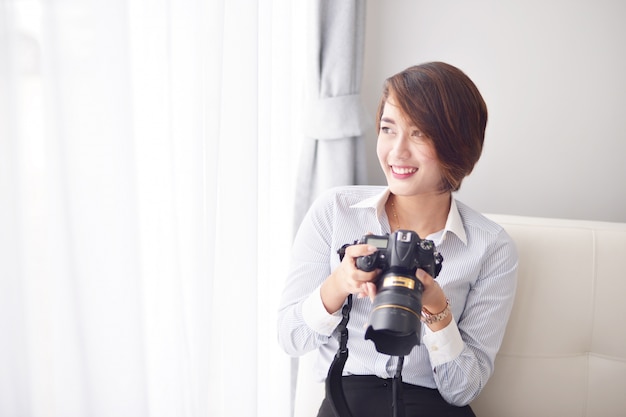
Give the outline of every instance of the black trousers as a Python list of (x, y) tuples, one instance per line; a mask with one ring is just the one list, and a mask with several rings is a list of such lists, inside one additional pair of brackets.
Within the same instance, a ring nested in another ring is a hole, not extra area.
[[(366, 375), (364, 376), (355, 376), (343, 377), (343, 387), (347, 403), (353, 417), (392, 417), (392, 380), (382, 379), (375, 376)], [(476, 417), (469, 405), (462, 407), (453, 406), (445, 401), (437, 390), (403, 383), (403, 399), (405, 406), (405, 417)], [(329, 402), (325, 397), (318, 412), (318, 417), (335, 417)]]

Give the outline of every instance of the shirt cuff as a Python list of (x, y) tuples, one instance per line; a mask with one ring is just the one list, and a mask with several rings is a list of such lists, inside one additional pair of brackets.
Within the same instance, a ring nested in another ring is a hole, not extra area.
[(325, 336), (330, 336), (341, 321), (342, 319), (342, 310), (340, 309), (336, 312), (332, 314), (329, 314), (323, 304), (320, 291), (321, 286), (310, 294), (308, 298), (303, 302), (302, 311), (303, 319), (308, 326), (316, 332)]
[(424, 344), (428, 349), (431, 365), (435, 367), (454, 360), (461, 354), (464, 348), (464, 344), (454, 318), (447, 327), (438, 331), (434, 332), (425, 325), (425, 334), (423, 340)]

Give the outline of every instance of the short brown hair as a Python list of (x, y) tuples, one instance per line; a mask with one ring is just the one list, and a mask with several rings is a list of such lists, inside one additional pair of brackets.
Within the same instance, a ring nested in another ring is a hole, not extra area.
[(481, 155), (488, 115), (486, 105), (478, 89), (468, 76), (456, 67), (442, 62), (431, 62), (409, 68), (387, 79), (384, 84), (382, 96), (378, 108), (376, 126), (380, 131), (380, 124), (385, 104), (389, 97), (393, 96), (395, 103), (409, 120), (413, 123), (432, 141), (443, 172), (442, 191), (458, 191), (463, 179), (470, 174)]

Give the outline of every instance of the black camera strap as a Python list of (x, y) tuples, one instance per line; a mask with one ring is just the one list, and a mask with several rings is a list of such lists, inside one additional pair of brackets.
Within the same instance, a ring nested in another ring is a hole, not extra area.
[[(353, 417), (347, 404), (343, 388), (342, 376), (344, 367), (348, 357), (348, 350), (347, 346), (348, 336), (348, 331), (347, 326), (352, 305), (352, 293), (347, 298), (347, 302), (342, 309), (342, 319), (337, 328), (340, 336), (339, 341), (339, 346), (332, 363), (329, 369), (325, 384), (326, 397), (330, 404), (333, 411), (337, 417)], [(351, 244), (344, 244), (337, 252), (341, 261), (344, 257), (346, 248)]]
[(349, 319), (349, 314), (352, 307), (352, 295), (350, 294), (347, 299), (347, 303), (342, 307), (342, 319), (338, 326), (340, 335), (339, 346), (329, 370), (325, 385), (326, 392), (326, 396), (334, 412), (337, 417), (353, 417), (347, 404), (343, 388), (342, 375), (344, 367), (348, 357), (348, 350), (347, 346), (348, 334), (347, 324)]
[[(349, 316), (352, 306), (352, 295), (348, 295), (347, 302), (342, 309), (342, 319), (338, 326), (340, 336), (339, 343), (339, 347), (331, 364), (325, 383), (325, 388), (326, 396), (334, 412), (337, 417), (352, 417), (344, 393), (342, 376), (344, 367), (348, 357), (348, 350), (347, 346), (348, 336), (347, 324), (349, 320)], [(404, 360), (404, 356), (399, 356), (395, 375), (392, 381), (392, 407), (393, 417), (405, 417), (405, 410), (403, 396), (402, 376), (401, 376)]]
[[(352, 417), (343, 389), (343, 369), (348, 359), (348, 322), (352, 308), (352, 294), (349, 294), (346, 303), (341, 310), (342, 317), (337, 328), (339, 331), (339, 347), (331, 364), (326, 379), (326, 396), (334, 413), (338, 417)], [(399, 356), (396, 371), (391, 384), (393, 399), (391, 406), (393, 413), (393, 417), (405, 417), (402, 383), (402, 367), (404, 363), (404, 356)], [(337, 252), (339, 255), (339, 260), (343, 260), (347, 248), (350, 244), (344, 244)]]
[(393, 397), (392, 408), (392, 417), (405, 417), (405, 409), (403, 397), (403, 393), (402, 378), (401, 374), (404, 360), (404, 356), (399, 356), (397, 365), (396, 372), (392, 381), (392, 393)]
[[(337, 417), (353, 417), (347, 404), (343, 388), (343, 370), (348, 357), (348, 350), (347, 346), (348, 336), (348, 331), (347, 326), (352, 305), (352, 294), (349, 294), (342, 310), (342, 319), (337, 328), (340, 336), (339, 341), (339, 347), (329, 369), (325, 384), (326, 399), (327, 397), (333, 411)], [(396, 372), (392, 381), (392, 391), (393, 399), (392, 405), (393, 417), (404, 417), (405, 413), (401, 372), (403, 367), (404, 357), (399, 355)], [(341, 261), (345, 254), (346, 244), (337, 251)]]

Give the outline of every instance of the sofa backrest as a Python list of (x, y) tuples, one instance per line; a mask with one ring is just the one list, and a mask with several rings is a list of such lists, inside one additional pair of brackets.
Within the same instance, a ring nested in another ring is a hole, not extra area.
[[(520, 259), (516, 299), (503, 344), (497, 357), (495, 372), (472, 407), (478, 417), (553, 417), (557, 416), (608, 417), (626, 415), (626, 224), (502, 215), (487, 215), (504, 227), (516, 242)], [(295, 417), (315, 417), (323, 395), (323, 384), (313, 382), (311, 369), (315, 353), (301, 357), (296, 392)]]
[(490, 215), (491, 218), (503, 226), (516, 242), (520, 259), (516, 300), (503, 343), (497, 357), (495, 372), (479, 397), (472, 405), (477, 415), (483, 417), (514, 417), (531, 415), (536, 417), (573, 416), (601, 417), (626, 415), (626, 224), (499, 215)]

